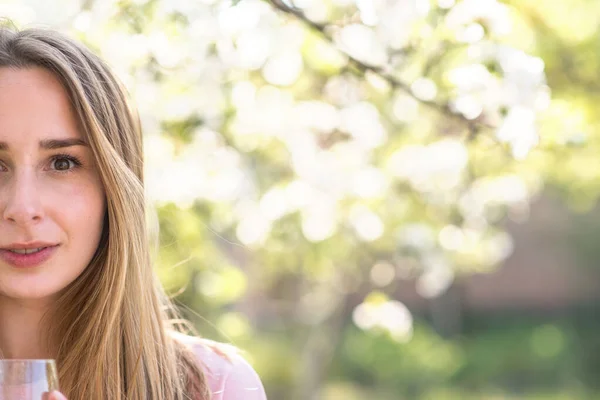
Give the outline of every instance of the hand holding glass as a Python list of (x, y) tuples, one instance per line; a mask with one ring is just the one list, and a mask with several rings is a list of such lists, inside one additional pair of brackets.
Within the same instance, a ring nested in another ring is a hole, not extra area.
[(54, 360), (0, 360), (0, 400), (45, 400), (50, 392), (54, 390), (58, 390), (58, 377), (56, 367)]

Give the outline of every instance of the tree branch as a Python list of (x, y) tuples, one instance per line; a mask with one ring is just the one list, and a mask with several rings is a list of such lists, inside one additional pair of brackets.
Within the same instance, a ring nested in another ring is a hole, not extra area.
[(442, 104), (432, 101), (424, 100), (414, 95), (408, 84), (400, 80), (391, 74), (385, 71), (382, 67), (371, 65), (359, 60), (337, 46), (333, 37), (329, 32), (330, 25), (326, 24), (322, 24), (311, 20), (299, 8), (290, 7), (281, 0), (265, 0), (276, 9), (285, 14), (292, 16), (317, 33), (335, 47), (347, 57), (351, 65), (363, 74), (368, 71), (378, 76), (387, 82), (392, 88), (401, 90), (413, 98), (420, 103), (425, 105), (452, 119), (458, 120), (462, 123), (466, 124), (467, 128), (470, 133), (469, 137), (472, 141), (473, 132), (477, 132), (482, 128), (486, 128), (495, 129), (496, 127), (482, 120), (481, 115), (478, 119), (470, 120), (459, 114), (453, 112), (447, 104)]

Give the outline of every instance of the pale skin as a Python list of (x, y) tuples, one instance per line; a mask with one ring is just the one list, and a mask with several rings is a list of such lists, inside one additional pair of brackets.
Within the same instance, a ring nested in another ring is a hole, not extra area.
[[(4, 357), (10, 359), (28, 359), (55, 358), (53, 343), (45, 347), (44, 327), (40, 325), (42, 317), (64, 289), (82, 273), (89, 263), (99, 244), (106, 206), (103, 188), (92, 153), (78, 125), (66, 91), (51, 73), (41, 68), (36, 67), (24, 69), (0, 68), (0, 249), (14, 249), (14, 244), (46, 243), (55, 247), (49, 259), (31, 268), (18, 268), (0, 256), (0, 349)], [(48, 399), (65, 399), (60, 393), (52, 393)]]

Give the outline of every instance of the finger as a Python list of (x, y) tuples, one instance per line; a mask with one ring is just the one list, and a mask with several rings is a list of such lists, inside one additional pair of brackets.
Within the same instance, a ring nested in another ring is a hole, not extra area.
[(50, 393), (49, 400), (67, 400), (65, 396), (61, 393), (57, 391), (53, 391)]

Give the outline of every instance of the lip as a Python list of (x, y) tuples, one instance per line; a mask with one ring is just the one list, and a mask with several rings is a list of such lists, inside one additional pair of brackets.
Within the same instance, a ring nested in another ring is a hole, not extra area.
[(12, 249), (10, 250), (17, 249), (32, 249), (46, 247), (51, 247), (56, 245), (56, 243), (45, 242), (39, 241), (35, 241), (31, 242), (28, 242), (14, 243), (4, 246), (1, 247), (1, 249), (7, 249), (5, 250)]
[[(27, 247), (9, 246), (0, 250), (0, 259), (14, 267), (21, 268), (31, 268), (39, 266), (48, 260), (56, 251), (59, 245), (48, 245), (44, 246), (39, 243), (28, 243)], [(20, 254), (12, 252), (7, 248), (18, 249), (38, 248), (40, 247), (44, 247), (43, 249), (35, 253), (29, 254)]]

